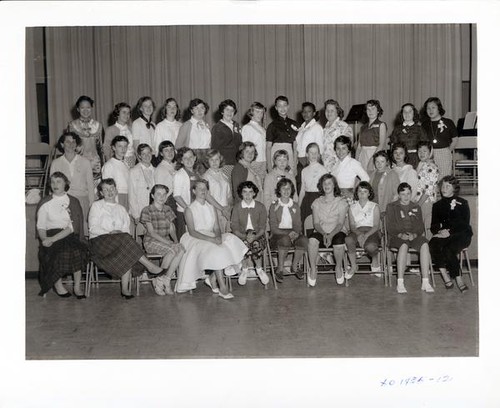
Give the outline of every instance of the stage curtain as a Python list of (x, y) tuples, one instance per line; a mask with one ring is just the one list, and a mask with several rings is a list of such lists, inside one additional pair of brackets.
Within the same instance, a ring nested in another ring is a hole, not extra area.
[(210, 123), (215, 123), (217, 106), (223, 99), (232, 98), (240, 109), (235, 119), (242, 121), (249, 105), (256, 100), (271, 108), (277, 95), (288, 95), (290, 102), (290, 116), (297, 118), (302, 101), (312, 101), (319, 109), (327, 98), (337, 99), (347, 113), (351, 105), (363, 103), (372, 98), (379, 99), (385, 112), (382, 118), (390, 127), (401, 105), (409, 101), (420, 107), (428, 96), (441, 97), (448, 116), (456, 121), (461, 113), (461, 34), (459, 25), (331, 25), (325, 26), (279, 25), (272, 26), (76, 27), (50, 27), (46, 31), (50, 138), (53, 143), (75, 113), (72, 109), (77, 98), (83, 93), (96, 99), (94, 117), (106, 126), (111, 124), (110, 114), (115, 103), (126, 101), (133, 106), (141, 95), (150, 95), (156, 103), (158, 113), (165, 98), (175, 97), (184, 110), (192, 98), (199, 97), (207, 101), (211, 108), (207, 118)]
[[(26, 125), (26, 143), (39, 143), (41, 139), (39, 131), (36, 86), (35, 63), (34, 34), (33, 30), (28, 29), (26, 32), (26, 53), (25, 90), (25, 101), (26, 115), (25, 119)], [(30, 161), (30, 165), (36, 165)]]

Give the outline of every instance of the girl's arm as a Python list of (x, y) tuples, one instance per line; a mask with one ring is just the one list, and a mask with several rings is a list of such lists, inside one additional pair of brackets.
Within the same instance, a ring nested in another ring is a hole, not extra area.
[(387, 128), (386, 124), (382, 122), (380, 125), (379, 130), (379, 144), (377, 147), (376, 152), (383, 150), (385, 150), (387, 135)]
[(303, 199), (305, 195), (305, 188), (304, 171), (306, 169), (302, 169), (304, 170), (301, 172), (301, 186), (300, 193), (298, 197), (298, 202), (299, 206), (301, 206)]
[(68, 236), (73, 232), (72, 228), (68, 226), (64, 229), (55, 235), (51, 237), (47, 237), (46, 232), (46, 230), (42, 229), (38, 229), (38, 233), (40, 238), (42, 242), (42, 246), (49, 247), (54, 243)]
[(267, 140), (266, 145), (266, 160), (268, 164), (267, 166), (268, 168), (268, 172), (269, 174), (272, 170), (272, 165), (273, 167), (271, 153), (272, 146), (272, 142), (268, 142)]
[(233, 208), (231, 215), (231, 230), (234, 235), (243, 240), (246, 238), (246, 233), (240, 231), (245, 228), (240, 225), (239, 215), (240, 217), (240, 209), (241, 207), (242, 206), (238, 205), (234, 207)]
[(169, 242), (168, 240), (157, 233), (155, 231), (153, 226), (151, 222), (146, 222), (143, 224), (145, 224), (147, 231), (148, 235), (160, 242), (165, 244), (169, 244)]

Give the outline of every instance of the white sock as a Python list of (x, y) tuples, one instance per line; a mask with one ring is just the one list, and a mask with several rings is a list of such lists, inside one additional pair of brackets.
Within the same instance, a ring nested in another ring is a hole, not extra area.
[(421, 289), (426, 291), (427, 292), (434, 292), (434, 290), (431, 284), (430, 283), (428, 278), (422, 278), (422, 284)]
[(404, 285), (404, 279), (397, 278), (397, 292), (400, 293), (407, 293), (407, 291)]

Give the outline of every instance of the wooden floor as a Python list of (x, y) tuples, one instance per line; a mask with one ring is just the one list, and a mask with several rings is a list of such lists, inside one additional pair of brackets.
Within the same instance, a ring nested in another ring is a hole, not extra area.
[(256, 280), (249, 281), (244, 288), (233, 282), (234, 299), (227, 301), (212, 294), (209, 288), (202, 284), (192, 294), (158, 297), (149, 285), (141, 285), (141, 296), (128, 301), (121, 299), (118, 284), (102, 284), (91, 292), (91, 297), (84, 300), (58, 298), (52, 291), (44, 299), (37, 296), (39, 286), (35, 279), (26, 279), (26, 359), (136, 359), (281, 357), (414, 357), (437, 356), (479, 356), (477, 269), (473, 269), (476, 285), (463, 295), (455, 288), (447, 291), (439, 278), (435, 294), (421, 292), (419, 275), (407, 276), (405, 281), (408, 291), (406, 295), (397, 294), (395, 288), (385, 287), (382, 279), (369, 275), (354, 276), (349, 288), (337, 286), (332, 275), (320, 275), (316, 288), (310, 288), (293, 276), (287, 277), (278, 290), (266, 289)]

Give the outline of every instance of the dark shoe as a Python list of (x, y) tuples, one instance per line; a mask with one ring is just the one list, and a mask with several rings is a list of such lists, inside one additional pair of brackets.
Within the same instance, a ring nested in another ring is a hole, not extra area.
[(57, 295), (58, 296), (62, 298), (67, 298), (72, 296), (73, 295), (69, 292), (63, 293), (65, 294), (59, 294), (54, 288), (54, 291)]
[(76, 293), (74, 294), (76, 298), (77, 299), (79, 300), (86, 299), (86, 295), (77, 295)]
[(453, 281), (449, 280), (450, 281), (444, 282), (445, 286), (446, 289), (448, 290), (453, 288), (454, 286), (454, 285)]
[(297, 269), (292, 269), (292, 273), (294, 273), (297, 278), (297, 279), (301, 280), (304, 279), (304, 273), (303, 268), (302, 270), (298, 264)]
[(275, 272), (275, 278), (277, 282), (282, 283), (284, 279), (283, 273), (284, 272), (279, 270)]
[(122, 293), (121, 292), (121, 297), (124, 298), (126, 299), (124, 300), (129, 300), (134, 298), (134, 295), (126, 295)]

